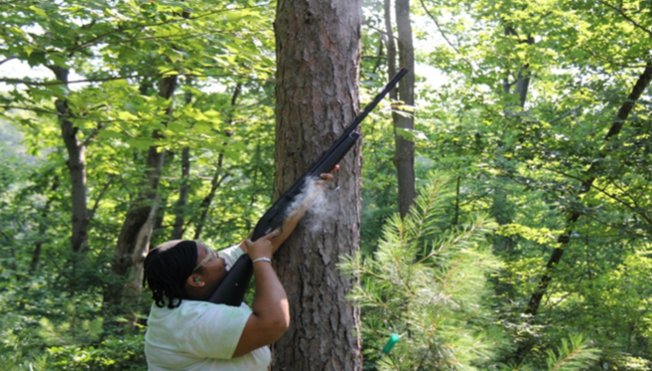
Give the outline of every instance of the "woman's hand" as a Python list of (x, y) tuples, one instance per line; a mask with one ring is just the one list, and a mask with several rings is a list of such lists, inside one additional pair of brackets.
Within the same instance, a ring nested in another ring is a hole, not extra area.
[(280, 229), (277, 229), (264, 236), (263, 236), (255, 241), (251, 241), (250, 239), (245, 240), (243, 244), (241, 244), (241, 248), (249, 255), (252, 260), (259, 258), (271, 258), (275, 250), (272, 240), (281, 234)]
[[(314, 186), (318, 189), (308, 193), (304, 198), (300, 205), (285, 219), (282, 226), (278, 229), (264, 236), (253, 242), (249, 239), (245, 240), (240, 244), (240, 248), (249, 255), (252, 260), (261, 257), (271, 258), (274, 253), (292, 233), (300, 220), (316, 198), (323, 190), (326, 184), (334, 179), (334, 175), (339, 169), (339, 165), (336, 165), (330, 173), (321, 173), (319, 179), (313, 180)], [(258, 249), (260, 246), (260, 251), (252, 251), (252, 249)], [(271, 251), (268, 244), (271, 243)]]
[(322, 187), (326, 185), (326, 184), (334, 179), (334, 175), (331, 173), (324, 173), (320, 174), (320, 179), (316, 180), (315, 183), (318, 186)]

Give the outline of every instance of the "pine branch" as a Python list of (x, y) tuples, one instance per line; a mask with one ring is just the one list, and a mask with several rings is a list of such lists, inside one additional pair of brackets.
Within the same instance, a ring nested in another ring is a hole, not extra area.
[(547, 359), (548, 369), (552, 371), (571, 370), (586, 370), (591, 368), (595, 362), (599, 359), (600, 353), (599, 349), (590, 347), (584, 337), (581, 335), (571, 335), (569, 339), (563, 339), (556, 353), (551, 350), (547, 351), (548, 357)]

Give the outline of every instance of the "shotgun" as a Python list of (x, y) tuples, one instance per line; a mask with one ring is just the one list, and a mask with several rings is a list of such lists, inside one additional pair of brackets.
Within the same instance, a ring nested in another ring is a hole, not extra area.
[[(319, 159), (272, 205), (259, 220), (252, 233), (251, 240), (254, 241), (281, 226), (289, 211), (290, 206), (294, 204), (296, 198), (300, 195), (305, 184), (308, 179), (319, 177), (323, 173), (330, 172), (341, 160), (356, 143), (361, 134), (355, 130), (361, 122), (395, 86), (407, 74), (408, 70), (404, 68), (399, 71), (364, 109), (345, 130), (343, 133)], [(253, 265), (248, 255), (244, 254), (238, 258), (209, 299), (210, 302), (235, 306), (240, 306), (242, 302), (250, 280), (253, 274)]]

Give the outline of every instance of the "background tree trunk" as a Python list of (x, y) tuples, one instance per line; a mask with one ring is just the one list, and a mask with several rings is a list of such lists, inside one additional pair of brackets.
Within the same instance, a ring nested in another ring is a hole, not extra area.
[[(181, 179), (179, 187), (179, 197), (175, 205), (174, 211), (175, 215), (171, 237), (171, 239), (181, 239), (185, 231), (186, 222), (186, 218), (190, 188), (190, 170), (191, 166), (190, 161), (190, 148), (187, 146), (181, 149), (181, 157), (180, 161), (181, 171), (180, 175)], [(185, 105), (188, 106), (192, 104), (193, 94), (189, 89), (185, 94)], [(192, 86), (192, 77), (186, 77), (186, 83), (189, 87)]]
[[(501, 136), (501, 143), (495, 156), (495, 162), (502, 171), (496, 178), (495, 184), (492, 190), (492, 195), (490, 211), (491, 215), (501, 227), (513, 223), (516, 208), (510, 198), (509, 186), (512, 182), (514, 175), (513, 165), (510, 164), (505, 155), (513, 150), (505, 144), (506, 140), (504, 137), (506, 133), (513, 131), (513, 127), (508, 127), (511, 121), (505, 120), (505, 128)], [(517, 104), (513, 104), (511, 99), (507, 99), (510, 103), (504, 108), (505, 117), (515, 117), (524, 110), (531, 79), (531, 73), (528, 63), (520, 66), (517, 72), (511, 76), (506, 76), (503, 80), (503, 94), (508, 97), (514, 95), (518, 96)], [(496, 254), (511, 255), (517, 244), (516, 240), (512, 237), (494, 233), (493, 238), (493, 249)], [(506, 36), (518, 36), (516, 29), (508, 24), (503, 31)], [(522, 43), (530, 45), (535, 44), (532, 36), (528, 35)], [(496, 285), (496, 289), (500, 292), (508, 292), (509, 288)], [(505, 73), (512, 75), (511, 70)], [(511, 77), (515, 80), (510, 81)]]
[(179, 191), (179, 197), (174, 208), (175, 217), (173, 225), (173, 229), (171, 235), (171, 239), (181, 239), (184, 232), (186, 210), (187, 208), (188, 200), (190, 189), (190, 147), (184, 147), (181, 151), (181, 156), (180, 163), (181, 169)]
[[(556, 238), (559, 246), (554, 248), (545, 266), (545, 270), (529, 300), (525, 313), (535, 317), (552, 280), (554, 272), (571, 240), (576, 221), (584, 214), (584, 210), (574, 207), (566, 215), (566, 224), (564, 232)], [(619, 109), (605, 138), (605, 142), (615, 140), (632, 110), (652, 81), (652, 62), (648, 62), (644, 70), (636, 82), (632, 90)], [(609, 146), (603, 146), (596, 159), (583, 175), (583, 180), (575, 195), (579, 201), (581, 195), (590, 191), (595, 181), (601, 173), (600, 164), (609, 154)], [(520, 362), (531, 349), (533, 342), (525, 342), (516, 350), (516, 359)]]
[[(402, 114), (393, 114), (395, 130), (395, 151), (394, 162), (397, 170), (398, 184), (398, 196), (399, 212), (401, 216), (406, 216), (416, 196), (414, 161), (415, 154), (414, 143), (404, 132), (411, 132), (414, 128), (414, 112), (409, 111)], [(398, 50), (400, 66), (409, 70), (408, 74), (399, 82), (398, 97), (402, 104), (408, 107), (414, 107), (415, 66), (414, 53), (410, 15), (410, 0), (396, 0), (395, 5), (398, 36)]]
[[(358, 75), (360, 46), (361, 2), (356, 0), (279, 0), (275, 22), (277, 57), (275, 188), (277, 196), (291, 185), (332, 142), (355, 117), (358, 106)], [(359, 149), (355, 148), (341, 163), (341, 171), (336, 180), (337, 191), (332, 192), (327, 204), (328, 213), (318, 209), (312, 210), (275, 258), (278, 273), (288, 293), (292, 318), (290, 330), (274, 346), (273, 368), (277, 370), (361, 370), (359, 326), (359, 311), (345, 298), (354, 282), (340, 275), (337, 265), (342, 254), (351, 254), (359, 248), (360, 206), (360, 170)], [(319, 220), (317, 211), (322, 211), (323, 220)]]
[[(202, 200), (199, 207), (199, 215), (195, 221), (195, 233), (193, 239), (199, 239), (203, 231), (212, 202), (218, 189), (221, 185), (226, 176), (226, 172), (224, 168), (224, 148), (219, 152), (211, 182), (209, 192)], [(230, 102), (231, 109), (228, 115), (228, 121), (226, 127), (229, 127), (233, 122), (234, 111), (235, 111), (238, 98), (242, 91), (242, 84), (238, 83), (235, 87)], [(232, 132), (228, 130), (225, 133), (227, 138), (232, 136)], [(229, 141), (225, 140), (223, 145), (226, 147)]]
[[(115, 274), (126, 279), (124, 286), (116, 292), (112, 292), (108, 302), (127, 304), (135, 304), (140, 296), (142, 289), (143, 268), (142, 263), (149, 249), (149, 245), (154, 227), (160, 201), (158, 190), (164, 159), (164, 151), (155, 145), (149, 148), (146, 163), (145, 181), (139, 195), (127, 214), (119, 235), (115, 256), (112, 268)], [(161, 79), (159, 86), (159, 95), (170, 100), (176, 88), (177, 80), (176, 76)], [(169, 118), (172, 113), (172, 102), (170, 102), (166, 114)], [(159, 133), (156, 129), (151, 135), (158, 139)]]
[[(69, 170), (71, 185), (71, 200), (72, 222), (71, 247), (73, 252), (84, 252), (87, 248), (88, 230), (89, 220), (87, 204), (87, 195), (86, 174), (85, 145), (78, 138), (78, 129), (71, 120), (72, 115), (70, 111), (67, 99), (63, 98), (58, 98), (55, 103), (59, 123), (61, 131), (61, 136), (65, 145), (68, 157), (66, 163)], [(48, 67), (53, 71), (58, 81), (67, 87), (69, 70), (56, 66)]]
[[(539, 282), (537, 288), (530, 298), (526, 312), (527, 314), (536, 315), (542, 299), (552, 278), (551, 276), (552, 272), (563, 256), (564, 249), (569, 243), (575, 222), (582, 216), (583, 212), (576, 209), (570, 211), (566, 217), (566, 230), (558, 237), (557, 241), (561, 246), (554, 249), (546, 265), (546, 270)], [(608, 142), (618, 135), (634, 106), (648, 86), (652, 80), (652, 62), (648, 62), (646, 67), (638, 79), (629, 95), (621, 106), (609, 130), (604, 139)], [(600, 174), (599, 168), (601, 161), (609, 155), (608, 150), (602, 149), (591, 166), (586, 170), (581, 187), (576, 194), (576, 197), (588, 192), (591, 188), (596, 179)]]

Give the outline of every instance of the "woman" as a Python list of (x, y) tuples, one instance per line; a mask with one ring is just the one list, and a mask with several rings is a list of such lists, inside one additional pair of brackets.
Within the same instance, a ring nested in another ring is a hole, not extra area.
[[(148, 319), (148, 327), (145, 337), (145, 352), (149, 370), (266, 370), (270, 364), (271, 354), (267, 346), (279, 339), (288, 328), (290, 319), (288, 301), (285, 291), (271, 265), (271, 258), (278, 248), (294, 230), (316, 195), (312, 194), (307, 196), (301, 204), (284, 222), (282, 228), (254, 241), (247, 240), (217, 253), (201, 242), (180, 240), (168, 241), (150, 252), (145, 261), (145, 277), (154, 299)], [(242, 253), (248, 253), (253, 262), (255, 283), (255, 297), (250, 309), (245, 303), (238, 308), (206, 301), (218, 285), (232, 264)], [(321, 180), (315, 181), (319, 192), (325, 182), (332, 179), (332, 174), (321, 174)]]

